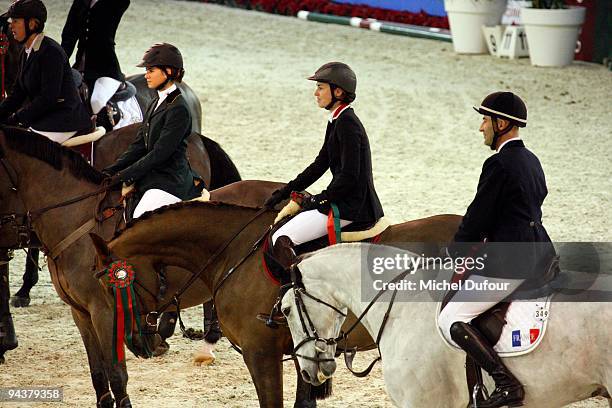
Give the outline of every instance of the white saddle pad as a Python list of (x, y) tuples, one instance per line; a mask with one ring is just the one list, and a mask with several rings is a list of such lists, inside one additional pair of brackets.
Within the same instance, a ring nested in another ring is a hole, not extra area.
[(124, 101), (118, 101), (117, 105), (122, 114), (121, 118), (113, 128), (114, 130), (136, 123), (143, 122), (143, 114), (135, 96), (134, 96)]
[[(505, 317), (506, 323), (502, 330), (500, 338), (494, 348), (501, 357), (513, 357), (527, 354), (535, 350), (540, 343), (545, 333), (550, 312), (550, 302), (551, 296), (524, 301), (516, 301), (512, 302)], [(448, 342), (442, 334), (437, 324), (440, 335), (448, 345), (456, 349), (460, 348)], [(438, 315), (442, 303), (438, 303)]]

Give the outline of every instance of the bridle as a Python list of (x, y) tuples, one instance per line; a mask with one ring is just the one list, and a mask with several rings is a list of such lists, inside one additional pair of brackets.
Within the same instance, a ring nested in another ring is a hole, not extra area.
[[(379, 298), (388, 291), (388, 285), (379, 291), (349, 329), (345, 332), (341, 331), (338, 337), (332, 338), (321, 338), (318, 334), (310, 317), (306, 309), (302, 296), (305, 296), (331, 309), (342, 317), (347, 317), (346, 313), (334, 306), (308, 293), (301, 281), (301, 276), (297, 265), (293, 265), (291, 269), (291, 275), (292, 283), (287, 285), (287, 289), (293, 290), (296, 305), (301, 325), (306, 337), (295, 346), (292, 352), (292, 357), (298, 357), (317, 363), (334, 361), (334, 358), (323, 358), (306, 356), (302, 354), (298, 354), (298, 350), (306, 344), (312, 341), (317, 352), (325, 352), (323, 348), (318, 346), (318, 344), (332, 345), (337, 345), (341, 342), (348, 343), (348, 335), (356, 328)], [(373, 360), (365, 370), (361, 372), (357, 372), (352, 369), (352, 362), (357, 349), (349, 350), (345, 347), (341, 354), (344, 354), (346, 366), (352, 374), (358, 377), (364, 377), (368, 375), (376, 363), (381, 360), (380, 343), (381, 338), (395, 300), (397, 293), (397, 286), (394, 290), (376, 338), (375, 343), (379, 353), (379, 356)], [(411, 269), (407, 269), (395, 277), (390, 283), (394, 283), (399, 281), (413, 271)]]

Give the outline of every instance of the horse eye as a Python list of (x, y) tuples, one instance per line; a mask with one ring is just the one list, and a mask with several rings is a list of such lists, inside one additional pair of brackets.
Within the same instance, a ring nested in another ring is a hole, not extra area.
[(287, 308), (283, 308), (282, 311), (283, 315), (288, 316), (289, 316), (291, 310), (290, 307), (285, 307)]

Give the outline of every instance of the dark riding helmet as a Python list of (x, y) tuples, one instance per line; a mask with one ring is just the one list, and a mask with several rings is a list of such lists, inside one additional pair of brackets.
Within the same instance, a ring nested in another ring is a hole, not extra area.
[(514, 125), (520, 127), (526, 127), (527, 123), (527, 109), (525, 104), (521, 98), (511, 92), (496, 92), (487, 96), (482, 102), (480, 106), (474, 106), (473, 108), (482, 115), (494, 118), (504, 119), (509, 121)]
[(315, 74), (307, 78), (309, 80), (326, 83), (336, 86), (351, 94), (355, 94), (356, 88), (356, 76), (354, 71), (346, 64), (339, 62), (329, 62), (320, 67), (315, 73)]
[(159, 67), (168, 67), (175, 68), (179, 70), (183, 70), (183, 59), (181, 54), (177, 47), (167, 43), (157, 43), (147, 50), (144, 55), (141, 63), (136, 66), (148, 68), (156, 66)]
[(14, 19), (19, 18), (29, 19), (30, 18), (34, 18), (39, 20), (41, 24), (45, 23), (47, 19), (47, 10), (44, 4), (41, 0), (16, 0), (10, 5), (5, 17)]

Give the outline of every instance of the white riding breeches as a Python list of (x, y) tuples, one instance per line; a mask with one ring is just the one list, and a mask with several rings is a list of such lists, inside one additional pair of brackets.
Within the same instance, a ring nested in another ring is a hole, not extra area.
[[(315, 209), (299, 213), (292, 219), (276, 231), (272, 237), (272, 244), (274, 245), (277, 239), (281, 236), (286, 236), (290, 238), (294, 245), (299, 245), (321, 237), (327, 234), (327, 223), (328, 217)], [(341, 228), (351, 223), (353, 221), (340, 220)]]
[(62, 143), (74, 136), (77, 132), (78, 131), (62, 132), (55, 132), (41, 131), (34, 129), (30, 127), (28, 130), (37, 133), (46, 137), (53, 141), (61, 144)]
[(135, 208), (133, 216), (134, 219), (138, 218), (144, 213), (148, 211), (152, 211), (163, 206), (172, 204), (182, 201), (179, 198), (167, 192), (160, 189), (150, 189), (145, 192)]
[[(451, 339), (450, 330), (452, 324), (458, 321), (469, 323), (475, 318), (483, 313), (503, 300), (516, 290), (524, 281), (524, 279), (514, 279), (485, 277), (478, 275), (472, 275), (463, 282), (463, 288), (466, 288), (466, 281), (473, 281), (475, 289), (470, 290), (462, 289), (456, 292), (442, 311), (438, 318), (438, 325), (447, 341), (455, 345), (457, 344)], [(486, 282), (492, 285), (496, 290), (479, 290), (478, 287)], [(480, 301), (477, 299), (483, 299), (486, 301)]]

